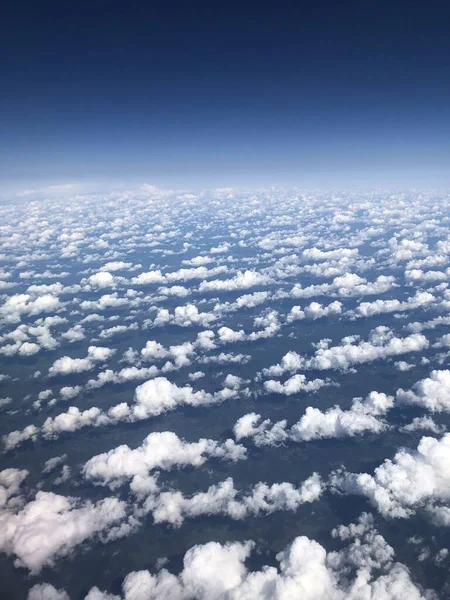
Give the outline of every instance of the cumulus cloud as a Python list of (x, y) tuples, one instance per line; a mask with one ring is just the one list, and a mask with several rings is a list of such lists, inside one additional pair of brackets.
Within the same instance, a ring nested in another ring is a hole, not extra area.
[(57, 589), (50, 584), (45, 583), (41, 583), (33, 586), (28, 593), (27, 600), (70, 600), (68, 594), (62, 589)]
[(422, 407), (433, 412), (450, 412), (450, 370), (435, 370), (431, 372), (430, 376), (414, 384), (411, 390), (407, 390), (399, 389), (396, 394), (398, 404), (414, 405)]
[(199, 326), (207, 327), (212, 322), (216, 320), (217, 316), (214, 313), (200, 312), (196, 306), (192, 304), (186, 304), (188, 305), (176, 307), (172, 313), (167, 309), (163, 308), (159, 309), (152, 325), (155, 327), (160, 327), (169, 324), (177, 325), (182, 327)]
[(413, 296), (402, 302), (397, 299), (387, 300), (381, 300), (379, 299), (373, 302), (361, 302), (354, 311), (348, 311), (347, 316), (355, 318), (362, 317), (370, 317), (378, 314), (394, 312), (403, 312), (424, 307), (436, 302), (436, 298), (430, 292), (420, 291)]
[(402, 338), (396, 337), (388, 327), (380, 326), (371, 331), (368, 341), (360, 341), (357, 336), (343, 338), (340, 345), (329, 347), (329, 340), (322, 340), (315, 353), (311, 358), (302, 357), (295, 352), (289, 352), (284, 356), (279, 364), (263, 370), (263, 374), (270, 376), (280, 376), (286, 372), (290, 372), (298, 370), (326, 370), (330, 369), (339, 370), (346, 370), (355, 365), (412, 352), (418, 352), (428, 348), (429, 342), (423, 334), (415, 334)]
[(247, 271), (237, 273), (233, 278), (208, 281), (204, 281), (200, 284), (199, 289), (200, 292), (229, 291), (244, 289), (246, 289), (257, 286), (263, 286), (272, 283), (272, 279), (267, 275), (265, 275), (256, 271), (246, 270)]
[(84, 358), (72, 358), (68, 356), (64, 356), (56, 360), (50, 368), (49, 373), (50, 376), (54, 376), (69, 375), (73, 373), (78, 373), (91, 370), (95, 367), (97, 363), (106, 361), (115, 353), (115, 349), (96, 346), (89, 346), (87, 356)]
[(342, 303), (338, 301), (333, 301), (329, 305), (325, 306), (317, 302), (312, 302), (302, 310), (300, 306), (294, 306), (288, 315), (286, 321), (290, 323), (297, 320), (309, 319), (314, 320), (332, 315), (338, 315), (342, 314)]
[(229, 478), (219, 484), (210, 486), (206, 492), (199, 492), (190, 497), (186, 497), (179, 491), (174, 491), (163, 492), (156, 496), (151, 496), (144, 502), (144, 512), (151, 512), (156, 523), (166, 522), (179, 527), (186, 518), (194, 518), (204, 515), (211, 515), (222, 514), (238, 520), (245, 518), (250, 515), (269, 514), (275, 511), (286, 510), (296, 510), (300, 504), (316, 501), (322, 494), (324, 487), (319, 475), (315, 473), (298, 487), (288, 482), (277, 483), (270, 486), (265, 483), (257, 483), (249, 494), (240, 494), (234, 486), (233, 478)]
[(7, 323), (15, 323), (20, 322), (22, 315), (28, 315), (32, 316), (42, 313), (54, 312), (60, 309), (62, 305), (58, 297), (50, 294), (45, 294), (34, 299), (30, 294), (16, 294), (8, 298), (0, 308), (0, 318)]
[[(219, 543), (211, 542), (193, 547), (185, 553), (182, 571), (177, 576), (164, 569), (152, 574), (148, 571), (135, 571), (126, 576), (122, 586), (123, 598), (127, 600), (153, 600), (164, 597), (173, 600), (186, 600), (191, 597), (206, 600), (238, 600), (258, 598), (262, 600), (286, 600), (291, 597), (306, 600), (360, 600), (364, 598), (376, 600), (425, 600), (433, 597), (432, 592), (422, 590), (414, 583), (408, 570), (403, 564), (395, 562), (395, 551), (374, 528), (370, 516), (362, 515), (358, 523), (342, 526), (333, 532), (340, 545), (338, 550), (329, 553), (320, 543), (305, 536), (296, 537), (291, 544), (276, 555), (277, 566), (263, 566), (260, 570), (250, 571), (245, 564), (255, 546), (252, 541)], [(111, 600), (110, 596), (93, 587), (88, 600)]]
[(84, 477), (95, 482), (114, 487), (136, 476), (146, 477), (149, 472), (155, 469), (169, 470), (174, 467), (181, 467), (189, 465), (197, 467), (203, 464), (211, 456), (233, 461), (239, 460), (246, 457), (246, 449), (229, 438), (223, 444), (211, 439), (201, 439), (197, 442), (190, 443), (180, 438), (173, 432), (165, 432), (155, 432), (148, 435), (141, 446), (133, 449), (126, 445), (121, 445), (108, 452), (94, 456), (85, 463), (82, 470)]
[(407, 518), (413, 514), (427, 502), (431, 504), (435, 502), (450, 500), (450, 434), (446, 434), (440, 439), (429, 437), (422, 437), (416, 450), (410, 450), (406, 448), (399, 449), (392, 460), (388, 459), (375, 469), (374, 474), (361, 473), (357, 474), (344, 471), (337, 472), (331, 479), (333, 485), (338, 489), (348, 493), (366, 496), (369, 500), (379, 511), (384, 517)]
[(275, 380), (268, 380), (264, 382), (264, 386), (267, 391), (271, 393), (277, 393), (287, 395), (293, 395), (302, 392), (314, 392), (331, 383), (321, 379), (307, 380), (305, 374), (296, 374), (283, 383)]
[(395, 277), (381, 275), (374, 282), (369, 282), (364, 278), (354, 273), (347, 273), (333, 279), (332, 283), (326, 283), (315, 285), (310, 285), (304, 289), (300, 284), (296, 284), (291, 290), (289, 295), (294, 298), (308, 298), (316, 296), (327, 295), (342, 297), (348, 297), (370, 295), (378, 295), (384, 293), (390, 289), (395, 285)]
[(343, 410), (338, 405), (324, 411), (312, 406), (307, 407), (301, 419), (288, 430), (286, 419), (274, 423), (269, 419), (261, 421), (261, 415), (254, 413), (250, 413), (240, 418), (234, 426), (234, 434), (238, 441), (245, 438), (252, 438), (256, 446), (277, 445), (288, 440), (296, 442), (301, 442), (325, 438), (338, 438), (358, 435), (368, 431), (375, 433), (380, 433), (388, 427), (385, 421), (379, 418), (394, 406), (394, 398), (383, 393), (373, 391), (365, 399), (355, 398), (349, 410)]
[(372, 391), (364, 400), (354, 399), (350, 410), (342, 410), (338, 405), (324, 412), (317, 408), (311, 407), (307, 408), (303, 417), (291, 428), (291, 436), (298, 441), (306, 441), (321, 438), (336, 438), (356, 435), (368, 431), (379, 433), (388, 427), (385, 422), (376, 417), (386, 413), (394, 405), (394, 398), (383, 393)]
[(115, 286), (115, 278), (110, 272), (106, 271), (101, 271), (92, 275), (87, 279), (87, 283), (91, 286), (95, 288), (101, 289)]
[(199, 406), (219, 403), (239, 396), (248, 394), (248, 388), (241, 388), (244, 382), (238, 377), (228, 375), (224, 381), (224, 386), (213, 394), (202, 390), (194, 391), (190, 385), (180, 387), (163, 377), (157, 377), (142, 384), (135, 389), (134, 402), (130, 405), (124, 402), (112, 407), (106, 412), (95, 406), (82, 411), (77, 406), (72, 406), (65, 412), (46, 419), (41, 428), (30, 425), (21, 430), (11, 432), (3, 437), (6, 450), (10, 450), (28, 440), (35, 440), (40, 435), (46, 439), (55, 439), (64, 433), (73, 432), (86, 427), (97, 427), (115, 424), (122, 421), (131, 422), (142, 420), (154, 417), (183, 405), (192, 406)]
[(37, 492), (36, 498), (21, 508), (8, 507), (0, 512), (0, 550), (6, 554), (15, 556), (15, 565), (26, 568), (35, 573), (40, 571), (45, 566), (52, 566), (56, 559), (69, 554), (79, 544), (103, 533), (126, 517), (126, 504), (115, 498), (107, 498), (96, 503), (80, 501), (74, 498), (61, 496), (53, 492)]

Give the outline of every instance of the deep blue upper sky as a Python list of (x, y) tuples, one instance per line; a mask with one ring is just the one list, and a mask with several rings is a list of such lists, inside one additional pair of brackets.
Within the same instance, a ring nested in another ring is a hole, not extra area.
[(0, 37), (3, 47), (0, 174), (5, 182), (74, 181), (89, 179), (137, 179), (165, 184), (194, 183), (287, 183), (323, 185), (360, 183), (439, 184), (448, 182), (450, 115), (450, 9), (445, 1), (346, 2), (326, 1), (256, 3), (214, 2), (121, 2), (94, 0), (79, 3), (47, 2), (10, 3), (1, 13)]

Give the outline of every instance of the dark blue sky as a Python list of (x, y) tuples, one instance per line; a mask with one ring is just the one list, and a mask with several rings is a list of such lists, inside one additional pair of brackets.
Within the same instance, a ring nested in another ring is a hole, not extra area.
[(146, 181), (166, 185), (292, 183), (301, 185), (366, 184), (440, 185), (450, 182), (448, 172), (450, 152), (450, 9), (447, 2), (386, 1), (237, 3), (231, 2), (121, 2), (93, 0), (86, 2), (11, 2), (1, 13), (0, 37), (3, 47), (0, 174), (6, 183), (100, 180)]

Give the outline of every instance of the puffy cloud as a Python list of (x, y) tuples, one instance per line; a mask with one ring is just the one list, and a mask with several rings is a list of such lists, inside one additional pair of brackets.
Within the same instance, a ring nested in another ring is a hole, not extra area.
[(8, 405), (12, 402), (12, 398), (10, 397), (2, 397), (4, 398), (0, 398), (0, 409)]
[(194, 279), (203, 279), (203, 280), (228, 271), (228, 267), (224, 266), (220, 266), (209, 269), (203, 266), (198, 266), (190, 269), (182, 268), (177, 271), (165, 274), (162, 274), (160, 270), (155, 270), (140, 274), (136, 277), (132, 278), (131, 283), (138, 285), (146, 285), (167, 283), (171, 283), (177, 281), (186, 281)]
[(448, 279), (450, 272), (448, 269), (446, 272), (429, 270), (430, 271), (424, 271), (421, 269), (414, 269), (408, 270), (408, 268), (405, 272), (405, 279), (414, 282), (444, 281)]
[(45, 583), (41, 583), (33, 586), (28, 593), (27, 600), (71, 600), (65, 590), (57, 589), (50, 584)]
[(5, 445), (5, 450), (7, 451), (12, 449), (26, 441), (31, 440), (35, 440), (39, 434), (39, 429), (33, 424), (27, 426), (22, 430), (15, 430), (2, 437)]
[(16, 512), (12, 509), (4, 510), (0, 513), (0, 550), (16, 557), (15, 564), (27, 568), (33, 572), (37, 572), (47, 565), (53, 565), (55, 560), (70, 553), (75, 546), (107, 530), (126, 517), (126, 504), (115, 498), (107, 498), (96, 503), (87, 502), (81, 503), (76, 499), (42, 491), (37, 493), (35, 499)]
[(306, 249), (302, 253), (302, 258), (306, 260), (319, 261), (326, 261), (331, 259), (354, 258), (358, 257), (359, 251), (357, 248), (349, 249), (351, 248), (337, 248), (333, 250), (325, 251), (319, 249), (315, 247)]
[(84, 464), (82, 471), (85, 478), (104, 484), (119, 485), (125, 481), (139, 475), (145, 477), (151, 470), (160, 469), (168, 470), (174, 467), (180, 467), (188, 465), (200, 466), (210, 457), (217, 457), (234, 461), (245, 458), (246, 450), (243, 446), (237, 445), (230, 439), (221, 444), (211, 439), (201, 439), (197, 442), (190, 443), (179, 438), (174, 432), (155, 432), (148, 435), (141, 446), (135, 449), (131, 449), (126, 445), (121, 445), (108, 452), (94, 456)]
[(32, 316), (44, 312), (53, 312), (59, 310), (62, 306), (58, 297), (50, 294), (45, 294), (34, 299), (30, 294), (17, 294), (7, 298), (4, 304), (0, 308), (0, 318), (9, 323), (15, 323), (20, 321), (23, 314)]
[[(243, 382), (239, 377), (227, 376), (224, 382), (224, 387), (213, 394), (208, 393), (203, 390), (196, 391), (190, 386), (179, 387), (163, 377), (158, 377), (152, 380), (147, 381), (136, 388), (134, 398), (134, 403), (130, 405), (124, 402), (112, 407), (106, 412), (97, 407), (92, 407), (83, 411), (72, 405), (65, 413), (61, 413), (54, 417), (48, 417), (40, 429), (33, 425), (29, 425), (21, 431), (14, 431), (4, 436), (5, 449), (9, 450), (30, 439), (34, 440), (40, 435), (47, 439), (55, 439), (61, 434), (67, 432), (73, 432), (85, 427), (96, 427), (110, 425), (123, 421), (130, 422), (142, 420), (157, 416), (167, 411), (172, 410), (181, 405), (198, 406), (222, 402), (236, 397), (240, 394), (248, 395), (248, 389), (239, 389)], [(136, 378), (132, 367), (132, 372), (128, 380)], [(115, 373), (110, 371), (109, 375), (115, 380)]]
[(402, 312), (410, 310), (415, 310), (431, 304), (437, 300), (430, 292), (420, 291), (413, 296), (402, 302), (397, 299), (387, 300), (381, 300), (379, 299), (373, 302), (361, 302), (354, 311), (349, 311), (347, 315), (354, 318), (363, 317), (370, 317), (378, 314), (394, 312)]
[(379, 295), (391, 289), (395, 284), (395, 276), (379, 276), (374, 282), (369, 282), (365, 279), (354, 273), (349, 273), (334, 278), (332, 283), (327, 283), (309, 286), (305, 288), (298, 284), (292, 288), (289, 295), (294, 298), (308, 298), (323, 295), (329, 295), (341, 297), (348, 297), (370, 295)]
[(387, 460), (375, 469), (374, 474), (361, 473), (357, 474), (344, 471), (337, 472), (331, 479), (332, 483), (339, 489), (348, 493), (363, 495), (386, 517), (405, 518), (413, 514), (426, 502), (446, 501), (450, 500), (450, 434), (445, 434), (440, 440), (430, 437), (422, 437), (417, 450), (399, 449), (392, 460)]
[(8, 505), (10, 498), (18, 493), (21, 484), (28, 475), (28, 470), (21, 470), (13, 468), (10, 468), (0, 471), (0, 509), (2, 509)]
[(343, 338), (341, 345), (330, 347), (328, 340), (322, 340), (313, 357), (307, 358), (301, 356), (294, 352), (287, 353), (279, 364), (263, 370), (263, 374), (279, 376), (286, 372), (303, 369), (322, 370), (334, 369), (339, 370), (346, 370), (355, 365), (412, 352), (417, 352), (428, 348), (429, 342), (423, 334), (413, 334), (404, 338), (397, 338), (389, 328), (381, 326), (371, 330), (368, 341), (358, 341), (357, 337)]
[(212, 395), (202, 390), (196, 391), (190, 386), (179, 387), (162, 376), (148, 381), (135, 388), (135, 402), (131, 409), (131, 413), (134, 418), (139, 419), (147, 418), (151, 416), (156, 416), (168, 410), (172, 410), (178, 405), (188, 405), (195, 406), (212, 403), (215, 399)]
[(316, 501), (321, 495), (323, 490), (323, 484), (318, 474), (315, 473), (297, 488), (289, 482), (277, 483), (269, 486), (265, 483), (259, 483), (254, 486), (250, 493), (241, 495), (236, 489), (232, 477), (218, 484), (210, 486), (206, 492), (200, 492), (187, 499), (180, 491), (163, 492), (156, 496), (151, 496), (144, 502), (144, 512), (151, 512), (156, 523), (167, 522), (175, 526), (180, 526), (185, 518), (193, 518), (203, 515), (221, 514), (236, 519), (242, 519), (250, 515), (267, 514), (281, 510), (296, 510), (300, 504)]
[(415, 417), (412, 422), (406, 425), (399, 428), (399, 431), (403, 433), (409, 433), (421, 430), (428, 430), (436, 434), (442, 433), (445, 428), (436, 424), (432, 418), (427, 416), (422, 417)]
[(175, 307), (173, 314), (167, 309), (163, 308), (159, 309), (153, 323), (153, 327), (163, 326), (169, 323), (183, 327), (198, 326), (207, 326), (218, 318), (216, 315), (212, 313), (200, 312), (196, 306), (192, 304), (186, 304), (188, 305)]
[(87, 356), (84, 358), (73, 358), (66, 356), (57, 359), (49, 369), (49, 376), (68, 375), (72, 373), (79, 373), (93, 369), (98, 362), (104, 362), (110, 358), (115, 353), (115, 349), (96, 346), (89, 346)]
[(250, 288), (256, 286), (268, 285), (274, 281), (267, 275), (251, 270), (247, 270), (243, 272), (239, 272), (231, 279), (204, 281), (199, 285), (199, 292), (230, 291)]
[(101, 267), (100, 271), (104, 271), (108, 272), (111, 271), (113, 272), (123, 270), (128, 270), (132, 268), (133, 267), (132, 263), (128, 262), (129, 263), (122, 261), (112, 261), (107, 263)]
[(261, 415), (254, 413), (249, 413), (238, 419), (233, 428), (233, 431), (236, 438), (239, 441), (245, 438), (252, 438), (256, 446), (274, 445), (278, 445), (289, 439), (289, 435), (286, 430), (287, 424), (286, 420), (279, 421), (273, 424), (271, 420), (267, 419), (259, 423)]
[(78, 324), (68, 330), (60, 336), (67, 340), (71, 343), (85, 339), (85, 335), (84, 330), (82, 326)]
[(220, 342), (225, 344), (230, 343), (242, 341), (245, 339), (245, 334), (243, 330), (236, 331), (228, 327), (220, 327), (217, 333)]
[(59, 389), (59, 394), (62, 400), (68, 400), (73, 398), (80, 394), (82, 391), (82, 387), (80, 386), (64, 386)]
[(60, 465), (67, 459), (67, 454), (62, 454), (64, 455), (54, 457), (46, 461), (44, 467), (42, 471), (42, 473), (49, 473), (51, 472)]
[[(123, 599), (128, 600), (156, 600), (164, 597), (173, 600), (186, 600), (192, 598), (203, 600), (240, 600), (258, 598), (262, 600), (286, 600), (299, 597), (303, 600), (423, 600), (434, 597), (429, 590), (424, 592), (412, 581), (408, 568), (394, 561), (394, 550), (374, 528), (369, 515), (362, 515), (358, 523), (342, 526), (333, 532), (342, 548), (330, 553), (319, 543), (305, 536), (296, 537), (292, 543), (276, 556), (278, 566), (264, 566), (258, 571), (249, 571), (245, 564), (255, 546), (252, 541), (224, 543), (211, 542), (188, 549), (184, 557), (182, 570), (177, 576), (163, 569), (152, 575), (147, 571), (136, 571), (128, 574), (123, 583)], [(92, 596), (92, 600), (110, 600), (110, 595)]]
[(329, 305), (325, 306), (317, 302), (313, 302), (307, 306), (303, 310), (298, 306), (293, 306), (287, 317), (287, 322), (289, 323), (298, 320), (308, 319), (315, 320), (326, 316), (342, 314), (342, 303), (338, 301), (333, 301)]
[[(47, 418), (42, 426), (41, 431), (42, 436), (47, 439), (56, 439), (61, 433), (72, 432), (87, 426), (97, 426), (109, 424), (112, 420), (97, 407), (93, 407), (80, 412), (79, 408), (71, 406), (66, 413), (61, 413), (53, 418), (51, 417)], [(11, 432), (6, 438), (5, 442), (7, 447), (15, 447), (11, 444), (18, 445), (21, 440), (17, 442), (16, 438), (11, 438)], [(35, 428), (34, 439), (39, 434), (39, 430)]]
[(305, 441), (321, 438), (336, 438), (356, 435), (368, 431), (378, 433), (387, 428), (385, 423), (376, 418), (393, 407), (394, 398), (383, 393), (371, 392), (365, 400), (355, 399), (350, 410), (346, 411), (337, 406), (323, 412), (317, 408), (311, 407), (307, 408), (303, 417), (291, 428), (291, 436), (297, 441)]
[(149, 285), (157, 283), (157, 284), (164, 283), (166, 280), (159, 269), (155, 271), (151, 271), (139, 274), (137, 277), (132, 278), (131, 283), (135, 285)]
[(387, 428), (387, 424), (378, 418), (392, 408), (394, 403), (394, 398), (383, 393), (373, 391), (363, 400), (359, 398), (354, 399), (350, 410), (342, 410), (338, 405), (324, 412), (309, 405), (300, 420), (287, 430), (287, 420), (282, 420), (274, 423), (269, 419), (260, 422), (261, 415), (254, 413), (250, 413), (240, 418), (234, 426), (234, 434), (238, 441), (244, 438), (252, 438), (256, 446), (277, 445), (288, 440), (296, 442), (309, 441), (313, 439), (334, 438), (353, 436), (369, 431), (379, 433)]
[(90, 301), (83, 301), (80, 305), (80, 309), (85, 311), (106, 310), (110, 308), (117, 308), (125, 306), (130, 303), (130, 299), (125, 297), (119, 297), (116, 291), (115, 293), (109, 294), (105, 294), (101, 296), (98, 300)]
[(109, 287), (113, 287), (115, 284), (115, 278), (110, 272), (106, 271), (102, 271), (92, 275), (87, 279), (87, 283), (95, 288), (101, 289)]
[(435, 370), (431, 372), (430, 376), (414, 384), (411, 390), (398, 389), (396, 396), (398, 404), (417, 405), (433, 412), (450, 412), (450, 370)]
[(267, 391), (271, 393), (278, 393), (286, 395), (293, 395), (302, 392), (314, 392), (327, 385), (331, 385), (327, 381), (320, 379), (316, 379), (308, 381), (307, 382), (305, 374), (296, 374), (283, 383), (281, 383), (275, 380), (269, 380), (264, 382), (264, 386)]

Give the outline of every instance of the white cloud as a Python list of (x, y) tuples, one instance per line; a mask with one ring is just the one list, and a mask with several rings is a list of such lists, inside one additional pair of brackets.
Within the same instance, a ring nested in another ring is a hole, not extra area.
[(200, 312), (196, 306), (192, 304), (188, 304), (184, 306), (179, 306), (175, 308), (173, 313), (164, 308), (159, 309), (153, 322), (153, 326), (156, 327), (164, 326), (169, 323), (183, 327), (198, 326), (207, 326), (218, 318), (216, 315), (212, 313)]
[(59, 298), (50, 294), (46, 294), (33, 299), (30, 294), (18, 294), (10, 296), (0, 308), (0, 316), (5, 322), (10, 323), (20, 322), (22, 314), (33, 316), (45, 312), (53, 312), (59, 310), (62, 306)]
[(398, 389), (396, 397), (398, 404), (416, 405), (425, 408), (433, 412), (450, 412), (450, 370), (435, 370), (431, 372), (430, 376), (414, 384), (411, 390)]
[(156, 523), (168, 522), (175, 526), (180, 526), (185, 518), (194, 518), (204, 515), (222, 514), (235, 519), (243, 519), (250, 515), (267, 514), (281, 510), (296, 510), (300, 504), (316, 501), (323, 493), (323, 485), (319, 476), (315, 473), (297, 488), (289, 482), (277, 483), (269, 486), (265, 483), (257, 483), (248, 494), (239, 494), (234, 485), (233, 479), (229, 478), (219, 484), (210, 486), (206, 492), (199, 492), (188, 498), (178, 491), (163, 492), (156, 496), (151, 496), (144, 502), (144, 512), (151, 512)]
[(245, 458), (246, 450), (243, 446), (237, 445), (230, 439), (221, 444), (211, 439), (201, 439), (197, 442), (190, 443), (179, 438), (174, 432), (155, 432), (148, 435), (141, 446), (131, 450), (128, 445), (121, 445), (108, 452), (94, 456), (86, 462), (82, 469), (84, 477), (104, 485), (119, 485), (125, 481), (138, 475), (144, 477), (151, 471), (155, 469), (169, 470), (174, 467), (182, 467), (187, 465), (200, 466), (210, 457), (217, 457), (234, 461)]
[(327, 381), (320, 379), (316, 379), (308, 381), (307, 382), (305, 374), (296, 374), (283, 383), (281, 383), (275, 380), (268, 380), (263, 384), (266, 390), (271, 393), (278, 393), (286, 395), (293, 395), (302, 392), (314, 392), (327, 385), (331, 385)]
[(303, 310), (298, 306), (293, 306), (287, 317), (287, 322), (289, 323), (297, 320), (308, 319), (315, 320), (326, 316), (342, 314), (342, 303), (338, 301), (333, 301), (329, 305), (325, 306), (317, 302), (313, 302), (307, 306)]
[(44, 583), (36, 584), (30, 589), (26, 600), (70, 600), (69, 596), (65, 591), (61, 589), (57, 589), (50, 584)]
[(199, 292), (230, 291), (250, 288), (256, 286), (263, 286), (272, 283), (272, 279), (268, 276), (258, 272), (250, 270), (243, 271), (245, 272), (240, 272), (231, 279), (204, 281), (199, 285)]
[(363, 317), (370, 317), (378, 314), (394, 312), (401, 312), (418, 309), (427, 306), (436, 301), (436, 298), (431, 293), (423, 291), (418, 291), (415, 295), (402, 302), (397, 299), (387, 300), (383, 300), (379, 299), (373, 302), (361, 302), (354, 311), (348, 311), (347, 315), (354, 318)]
[[(276, 556), (278, 566), (264, 566), (258, 571), (250, 571), (245, 564), (255, 546), (252, 541), (224, 543), (211, 542), (191, 548), (184, 556), (182, 571), (177, 576), (163, 569), (152, 575), (149, 571), (135, 571), (126, 576), (122, 587), (124, 600), (155, 600), (168, 597), (172, 600), (186, 600), (192, 598), (200, 600), (287, 600), (295, 598), (306, 600), (421, 600), (434, 597), (430, 592), (424, 592), (412, 581), (410, 573), (404, 565), (394, 562), (394, 550), (374, 528), (369, 515), (362, 515), (358, 523), (340, 527), (334, 533), (342, 548), (330, 553), (319, 543), (305, 536), (300, 536)], [(88, 596), (89, 600), (111, 600), (110, 595)]]
[(337, 488), (346, 492), (366, 496), (373, 505), (386, 517), (405, 518), (413, 514), (427, 502), (450, 501), (450, 434), (445, 434), (440, 440), (430, 437), (423, 437), (418, 445), (417, 450), (399, 449), (392, 460), (387, 460), (375, 469), (374, 475), (363, 473), (356, 474), (343, 471), (336, 473), (332, 478), (332, 482)]
[(38, 492), (36, 498), (17, 511), (4, 509), (0, 514), (0, 550), (16, 557), (15, 564), (27, 568), (33, 572), (39, 572), (43, 566), (53, 565), (56, 559), (70, 553), (74, 547), (98, 534), (107, 530), (126, 517), (125, 503), (115, 498), (107, 498), (94, 504), (90, 502), (81, 503), (73, 498), (61, 496), (50, 492)]
[(394, 403), (394, 398), (383, 393), (373, 391), (365, 399), (355, 398), (349, 410), (342, 410), (338, 405), (325, 411), (311, 406), (307, 407), (304, 414), (289, 430), (285, 419), (274, 423), (269, 419), (260, 422), (261, 415), (254, 413), (250, 413), (240, 418), (234, 426), (234, 434), (238, 441), (244, 438), (252, 438), (256, 446), (277, 445), (288, 440), (296, 442), (301, 442), (325, 438), (338, 438), (358, 435), (368, 431), (378, 434), (387, 428), (387, 424), (379, 418), (392, 408)]
[(280, 376), (284, 373), (302, 369), (321, 370), (335, 369), (340, 370), (346, 370), (355, 365), (412, 352), (417, 352), (428, 348), (429, 342), (423, 334), (413, 334), (404, 338), (399, 338), (387, 327), (381, 326), (374, 329), (370, 332), (368, 341), (360, 341), (355, 337), (343, 338), (341, 345), (329, 346), (328, 340), (322, 340), (313, 357), (309, 358), (303, 357), (294, 352), (287, 353), (279, 364), (263, 370), (263, 374), (271, 376)]
[(98, 362), (104, 362), (110, 358), (115, 353), (115, 349), (96, 346), (89, 346), (87, 356), (84, 358), (72, 358), (68, 356), (64, 356), (56, 360), (50, 368), (49, 373), (50, 376), (56, 376), (67, 375), (92, 370)]

